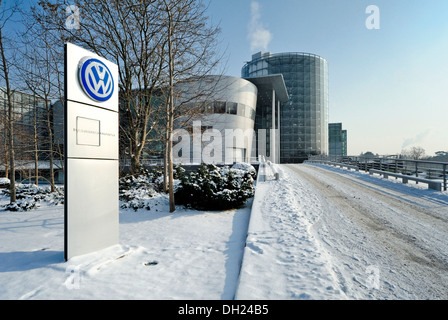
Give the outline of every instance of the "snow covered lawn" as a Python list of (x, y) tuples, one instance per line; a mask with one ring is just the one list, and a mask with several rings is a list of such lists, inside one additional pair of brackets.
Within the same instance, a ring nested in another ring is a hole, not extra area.
[(143, 209), (137, 211), (121, 209), (120, 214), (120, 244), (98, 252), (73, 258), (66, 263), (63, 258), (63, 205), (53, 206), (42, 205), (39, 209), (26, 212), (0, 212), (0, 299), (204, 299), (233, 299), (239, 271), (250, 213), (251, 201), (243, 209), (218, 212), (202, 212), (191, 210), (186, 210), (181, 207), (173, 214), (168, 213), (167, 198), (163, 196), (152, 199), (150, 212)]

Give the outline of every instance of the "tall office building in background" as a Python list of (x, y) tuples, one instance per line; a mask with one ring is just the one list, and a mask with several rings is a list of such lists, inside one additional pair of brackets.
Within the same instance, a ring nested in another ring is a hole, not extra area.
[[(288, 101), (281, 106), (279, 119), (280, 143), (280, 163), (299, 163), (304, 161), (309, 155), (328, 154), (328, 65), (325, 59), (317, 55), (305, 53), (285, 53), (273, 54), (269, 52), (260, 52), (253, 55), (251, 61), (246, 63), (242, 69), (242, 77), (247, 79), (278, 74), (282, 74), (284, 79), (289, 97)], [(255, 124), (255, 130), (257, 130), (257, 123), (263, 123), (262, 114), (257, 113)]]
[(342, 129), (342, 123), (330, 123), (329, 126), (329, 155), (343, 156), (347, 156), (347, 131)]

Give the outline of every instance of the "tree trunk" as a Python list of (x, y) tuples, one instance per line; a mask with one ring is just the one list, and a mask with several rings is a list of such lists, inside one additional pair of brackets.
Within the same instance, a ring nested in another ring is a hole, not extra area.
[(140, 158), (138, 154), (132, 154), (131, 157), (131, 173), (134, 175), (138, 175), (140, 171)]
[(173, 113), (174, 108), (173, 95), (173, 77), (170, 73), (170, 83), (167, 113), (167, 125), (166, 156), (166, 166), (165, 175), (167, 172), (167, 179), (169, 198), (169, 203), (170, 213), (175, 211), (174, 186), (173, 188), (174, 183), (173, 164), (173, 145), (171, 137), (173, 132), (173, 119), (174, 111)]
[[(34, 136), (35, 142), (34, 140), (35, 145), (34, 154), (34, 170), (35, 180), (35, 184), (38, 185), (39, 181), (39, 177), (38, 160), (38, 152), (37, 139), (37, 135), (35, 131), (35, 138)], [(30, 178), (31, 180), (31, 177)]]
[(168, 29), (168, 47), (169, 79), (168, 116), (167, 123), (168, 127), (167, 134), (168, 141), (167, 142), (167, 154), (168, 178), (169, 198), (169, 202), (170, 212), (174, 212), (175, 210), (174, 188), (173, 161), (173, 152), (172, 148), (173, 146), (172, 139), (174, 120), (173, 122), (174, 112), (174, 65), (173, 44), (173, 39), (172, 37), (174, 32), (173, 27), (172, 15), (170, 10), (167, 5), (167, 11), (169, 20)]
[[(9, 160), (9, 154), (7, 150), (5, 153), (5, 178), (9, 178), (9, 163), (8, 158)], [(5, 148), (7, 149), (7, 144), (5, 144)]]
[(15, 173), (14, 141), (13, 130), (14, 129), (13, 122), (14, 122), (13, 115), (13, 111), (12, 96), (9, 79), (9, 73), (5, 53), (3, 45), (3, 40), (2, 31), (0, 27), (0, 54), (1, 54), (4, 79), (6, 84), (6, 88), (8, 108), (8, 149), (9, 155), (10, 177), (10, 204), (16, 201)]
[(34, 166), (35, 184), (38, 185), (39, 181), (38, 158), (38, 147), (39, 149), (38, 142), (38, 128), (37, 120), (38, 122), (37, 115), (37, 106), (36, 99), (34, 99), (34, 114), (33, 123), (34, 135), (33, 139), (34, 147)]
[(168, 178), (169, 196), (169, 200), (170, 212), (174, 212), (175, 210), (174, 188), (173, 157), (173, 143), (171, 137), (171, 135), (173, 131), (173, 114), (171, 110), (170, 115), (170, 125), (169, 123), (170, 131), (170, 138), (168, 141)]
[(141, 153), (139, 147), (139, 136), (138, 129), (134, 128), (132, 129), (133, 131), (130, 140), (130, 154), (129, 154), (131, 161), (131, 174), (135, 176), (139, 174), (140, 172), (140, 157)]
[(168, 155), (168, 125), (166, 126), (165, 139), (164, 145), (163, 170), (163, 190), (166, 194), (168, 191), (168, 182), (167, 175), (168, 169), (167, 171)]
[(55, 191), (54, 167), (54, 153), (53, 132), (51, 114), (52, 112), (50, 103), (52, 103), (46, 99), (45, 101), (47, 114), (47, 128), (49, 135), (48, 139), (49, 147), (49, 151), (48, 149), (49, 154), (50, 174), (50, 178), (51, 192)]

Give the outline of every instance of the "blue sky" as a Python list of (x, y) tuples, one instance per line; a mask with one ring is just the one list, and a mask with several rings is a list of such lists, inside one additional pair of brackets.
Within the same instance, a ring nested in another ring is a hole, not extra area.
[[(317, 54), (327, 59), (329, 66), (329, 122), (342, 122), (344, 129), (348, 129), (348, 154), (355, 155), (368, 151), (384, 155), (400, 153), (402, 149), (417, 146), (424, 147), (428, 156), (439, 150), (448, 151), (448, 0), (237, 0), (210, 0), (208, 13), (213, 23), (220, 25), (222, 31), (220, 35), (221, 46), (226, 52), (226, 74), (240, 77), (242, 65), (257, 51), (284, 52), (307, 52)], [(370, 5), (375, 5), (379, 10), (379, 29), (370, 30), (366, 26), (366, 20), (372, 15), (365, 10)], [(24, 5), (37, 0), (22, 0)]]
[[(448, 0), (278, 0), (211, 0), (208, 13), (213, 22), (219, 24), (222, 31), (220, 36), (221, 44), (227, 53), (226, 74), (239, 76), (244, 62), (250, 60), (252, 54), (259, 51), (282, 52), (308, 52), (317, 54), (327, 59), (329, 64), (330, 103), (329, 108), (330, 122), (342, 122), (344, 129), (348, 129), (348, 153), (354, 155), (368, 151), (381, 154), (394, 154), (412, 146), (423, 146), (428, 156), (439, 150), (448, 151)], [(370, 5), (375, 5), (379, 10), (379, 29), (367, 29), (366, 20), (373, 14), (365, 9)], [(253, 43), (251, 35), (260, 41)]]

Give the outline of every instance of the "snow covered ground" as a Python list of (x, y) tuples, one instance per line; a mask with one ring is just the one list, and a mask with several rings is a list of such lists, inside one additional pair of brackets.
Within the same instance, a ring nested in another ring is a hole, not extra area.
[(448, 194), (414, 187), (355, 172), (327, 167), (303, 165), (281, 165), (276, 167), (282, 179), (258, 183), (255, 198), (243, 209), (218, 212), (203, 212), (178, 208), (174, 214), (169, 214), (166, 196), (153, 198), (150, 211), (120, 209), (120, 244), (95, 253), (73, 258), (66, 263), (63, 259), (63, 206), (42, 205), (39, 209), (28, 212), (0, 212), (0, 299), (216, 299), (446, 299), (448, 294), (448, 250), (447, 235)]
[(236, 298), (243, 299), (339, 299), (448, 299), (448, 199), (448, 193), (429, 190), (425, 184), (412, 184), (404, 185), (398, 180), (393, 179), (387, 180), (361, 172), (357, 172), (317, 165), (282, 165), (278, 167), (281, 177), (280, 181), (270, 181), (258, 186), (254, 202), (238, 289)]
[(150, 212), (143, 209), (137, 211), (120, 209), (120, 244), (101, 251), (73, 258), (66, 263), (63, 258), (63, 206), (43, 206), (37, 210), (26, 212), (0, 212), (0, 299), (233, 299), (250, 212), (250, 204), (244, 209), (220, 212), (201, 212), (179, 208), (175, 213), (170, 214), (166, 197), (162, 196), (153, 200)]
[(333, 288), (338, 288), (343, 295), (350, 299), (446, 299), (448, 295), (448, 199), (448, 193), (431, 190), (425, 184), (405, 185), (395, 179), (384, 179), (364, 173), (319, 166), (302, 166), (293, 165), (286, 167), (296, 174), (296, 179), (302, 183), (302, 195), (308, 200), (315, 197), (314, 215), (319, 215), (314, 220), (310, 230), (317, 240), (322, 254), (326, 253), (326, 264), (334, 282)]

